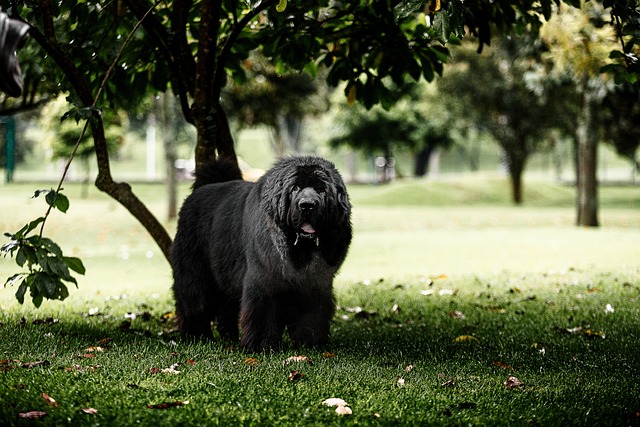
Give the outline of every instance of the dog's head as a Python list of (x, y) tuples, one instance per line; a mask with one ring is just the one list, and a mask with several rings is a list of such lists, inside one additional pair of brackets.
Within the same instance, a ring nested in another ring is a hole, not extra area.
[(267, 173), (263, 187), (263, 201), (267, 206), (267, 212), (284, 233), (292, 239), (294, 245), (311, 245), (320, 246), (330, 239), (335, 239), (337, 232), (348, 229), (350, 241), (350, 205), (346, 189), (342, 179), (332, 163), (320, 158), (312, 157), (289, 157), (280, 161)]

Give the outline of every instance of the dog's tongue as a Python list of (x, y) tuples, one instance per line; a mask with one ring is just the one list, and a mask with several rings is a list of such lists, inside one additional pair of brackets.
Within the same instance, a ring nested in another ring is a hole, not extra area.
[(311, 224), (307, 223), (303, 223), (301, 226), (301, 230), (306, 233), (309, 234), (313, 234), (315, 233), (315, 229), (313, 228)]

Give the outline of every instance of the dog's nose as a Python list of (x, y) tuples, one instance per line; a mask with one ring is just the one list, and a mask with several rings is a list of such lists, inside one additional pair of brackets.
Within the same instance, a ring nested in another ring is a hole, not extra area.
[(309, 198), (304, 198), (300, 199), (298, 204), (300, 209), (303, 210), (314, 210), (317, 204), (316, 201), (313, 200)]
[(315, 209), (318, 202), (317, 197), (317, 193), (311, 188), (306, 188), (301, 191), (299, 200), (298, 201), (298, 206), (301, 210), (305, 211), (309, 211)]

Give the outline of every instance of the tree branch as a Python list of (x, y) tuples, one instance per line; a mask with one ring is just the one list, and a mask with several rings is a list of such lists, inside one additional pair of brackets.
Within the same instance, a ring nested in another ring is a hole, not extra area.
[(233, 45), (245, 27), (258, 15), (269, 7), (277, 4), (279, 0), (263, 0), (258, 6), (250, 11), (236, 24), (226, 40), (222, 48), (217, 60), (213, 84), (214, 96), (219, 97), (221, 92), (225, 74), (225, 67), (229, 57)]
[[(111, 175), (109, 156), (103, 123), (100, 115), (94, 111), (92, 125), (92, 132), (98, 167), (98, 176), (96, 180), (96, 186), (122, 204), (141, 224), (152, 235), (170, 264), (170, 253), (171, 239), (165, 229), (143, 203), (135, 195), (127, 183), (115, 183)], [(108, 78), (113, 70), (124, 47), (121, 49), (102, 82), (98, 95), (94, 98), (84, 77), (58, 43), (53, 24), (53, 17), (51, 0), (41, 0), (40, 4), (43, 10), (44, 22), (44, 34), (34, 27), (31, 28), (30, 33), (34, 38), (60, 67), (84, 106), (95, 107), (97, 98), (104, 87)]]

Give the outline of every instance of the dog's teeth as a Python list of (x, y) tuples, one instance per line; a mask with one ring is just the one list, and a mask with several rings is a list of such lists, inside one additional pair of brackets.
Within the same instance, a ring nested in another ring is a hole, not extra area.
[(300, 237), (300, 234), (298, 233), (296, 233), (296, 239), (294, 243), (294, 246), (297, 245)]
[(318, 248), (319, 245), (319, 239), (317, 236), (315, 239), (315, 243)]

